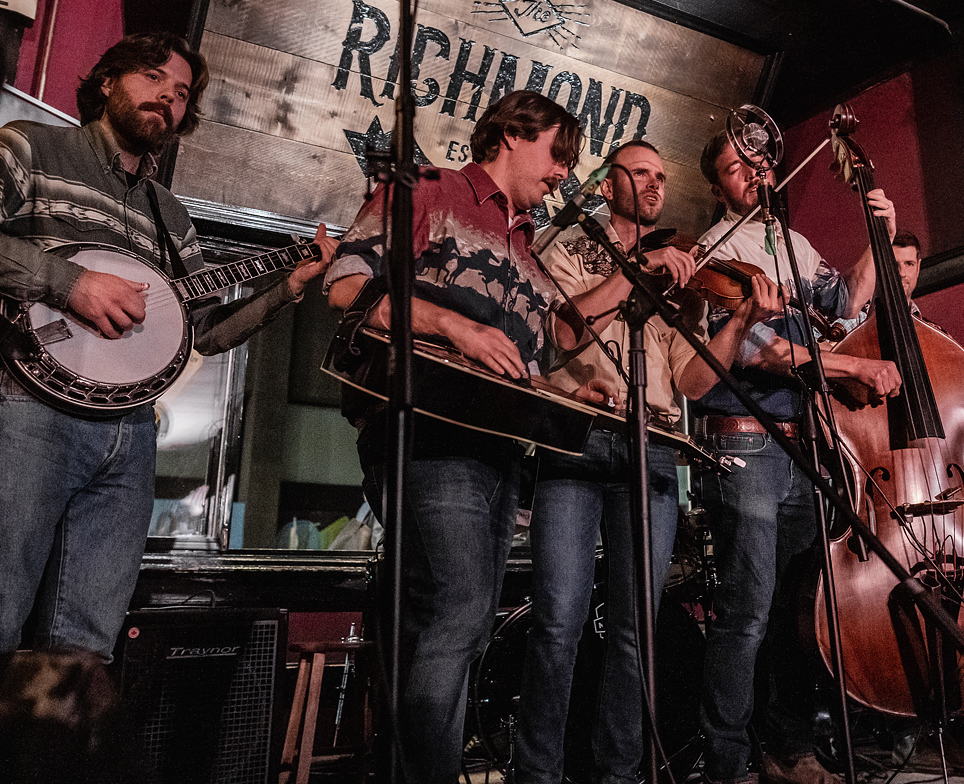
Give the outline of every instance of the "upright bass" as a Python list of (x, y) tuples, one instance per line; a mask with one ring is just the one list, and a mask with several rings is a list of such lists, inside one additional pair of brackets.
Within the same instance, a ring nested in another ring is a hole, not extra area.
[[(832, 124), (836, 154), (844, 174), (862, 197), (877, 274), (877, 289), (870, 317), (833, 349), (845, 355), (893, 360), (903, 381), (899, 395), (883, 402), (869, 399), (867, 389), (847, 381), (834, 387), (832, 404), (843, 447), (857, 514), (895, 557), (940, 598), (945, 609), (964, 627), (961, 609), (964, 580), (964, 349), (944, 333), (910, 314), (884, 220), (872, 214), (865, 196), (874, 188), (872, 163), (848, 136), (855, 123), (849, 106), (838, 106)], [(962, 678), (961, 659), (927, 623), (899, 588), (897, 579), (877, 556), (859, 547), (853, 531), (832, 532), (831, 560), (835, 578), (848, 695), (861, 703), (890, 714), (932, 716), (961, 709)], [(818, 585), (814, 609), (814, 629), (820, 653), (829, 667), (830, 650), (822, 580)]]

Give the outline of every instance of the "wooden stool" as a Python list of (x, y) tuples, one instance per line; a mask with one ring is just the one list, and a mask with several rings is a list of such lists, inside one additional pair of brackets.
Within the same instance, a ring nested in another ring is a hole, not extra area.
[(334, 761), (350, 757), (359, 749), (346, 749), (344, 753), (337, 753), (318, 756), (313, 755), (321, 693), (322, 680), (326, 656), (339, 653), (356, 654), (356, 673), (360, 658), (374, 645), (371, 641), (355, 640), (344, 640), (301, 644), (292, 646), (292, 650), (297, 651), (300, 657), (298, 675), (282, 754), (279, 784), (287, 784), (295, 767), (294, 761), (297, 756), (296, 784), (307, 784), (312, 762)]

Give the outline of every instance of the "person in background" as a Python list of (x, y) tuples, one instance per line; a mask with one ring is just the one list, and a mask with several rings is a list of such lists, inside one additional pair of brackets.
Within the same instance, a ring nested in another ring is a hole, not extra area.
[(893, 250), (905, 295), (913, 315), (920, 315), (919, 310), (912, 300), (912, 295), (917, 285), (921, 267), (921, 247), (919, 239), (912, 232), (905, 230), (898, 230), (892, 241)]

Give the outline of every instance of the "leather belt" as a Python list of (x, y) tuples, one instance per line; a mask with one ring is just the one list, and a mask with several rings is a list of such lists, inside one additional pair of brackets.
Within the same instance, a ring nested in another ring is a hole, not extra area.
[[(697, 436), (709, 436), (723, 434), (743, 433), (766, 434), (766, 430), (761, 423), (752, 417), (735, 417), (707, 416), (695, 419), (695, 432)], [(799, 428), (797, 422), (775, 422), (775, 424), (788, 438), (795, 439), (799, 437)]]

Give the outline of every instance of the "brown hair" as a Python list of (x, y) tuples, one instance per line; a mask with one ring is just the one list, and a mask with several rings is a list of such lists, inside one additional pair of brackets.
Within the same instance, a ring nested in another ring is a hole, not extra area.
[(709, 140), (702, 152), (700, 162), (700, 170), (704, 177), (710, 184), (719, 186), (719, 173), (717, 169), (717, 160), (729, 144), (725, 131), (720, 131)]
[(77, 102), (82, 125), (101, 118), (107, 99), (101, 89), (105, 81), (110, 78), (118, 78), (127, 74), (163, 66), (175, 53), (185, 59), (192, 70), (192, 83), (184, 117), (176, 130), (178, 136), (186, 136), (195, 130), (199, 123), (199, 102), (210, 77), (205, 59), (201, 54), (194, 51), (184, 39), (170, 32), (129, 34), (107, 50), (87, 76), (81, 79), (81, 83), (77, 90)]
[(916, 235), (909, 231), (901, 229), (897, 232), (891, 244), (896, 247), (913, 247), (916, 251), (917, 258), (920, 259), (922, 255), (921, 246), (920, 242)]
[(506, 136), (511, 135), (533, 142), (539, 134), (555, 126), (559, 128), (551, 148), (552, 158), (572, 170), (578, 162), (583, 135), (577, 119), (562, 107), (551, 100), (533, 91), (519, 90), (507, 94), (486, 109), (479, 121), (471, 137), (471, 149), (474, 162), (478, 163), (494, 161)]
[(659, 156), (659, 151), (654, 145), (647, 141), (643, 140), (632, 140), (624, 144), (612, 148), (602, 163), (611, 165), (615, 163), (619, 154), (625, 149), (640, 148), (649, 149)]

